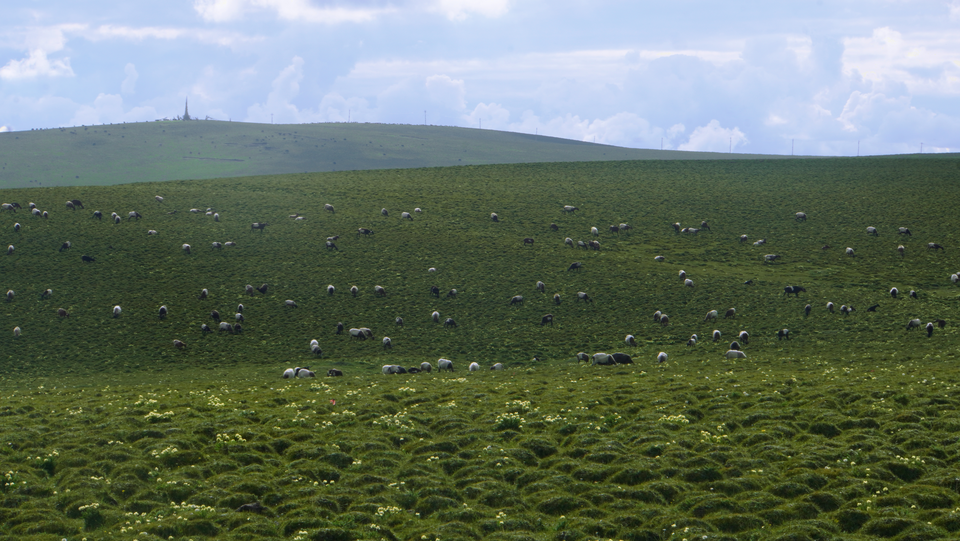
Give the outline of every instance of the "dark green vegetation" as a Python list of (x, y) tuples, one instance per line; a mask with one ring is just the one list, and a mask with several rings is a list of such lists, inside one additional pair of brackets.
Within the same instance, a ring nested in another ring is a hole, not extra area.
[[(115, 186), (1, 191), (2, 202), (19, 202), (25, 209), (0, 215), (0, 246), (16, 245), (13, 255), (0, 255), (0, 292), (15, 290), (14, 300), (0, 302), (0, 471), (11, 472), (0, 496), (0, 534), (10, 538), (167, 539), (599, 539), (950, 539), (960, 530), (957, 287), (948, 278), (960, 268), (955, 188), (960, 178), (958, 159), (942, 158), (778, 161), (668, 161), (522, 165), (355, 172)], [(417, 365), (440, 357), (453, 359), (457, 373), (382, 376), (381, 364)], [(214, 308), (230, 322), (238, 302), (245, 304), (243, 334), (199, 333)], [(614, 367), (577, 366), (575, 352), (627, 351), (637, 364)], [(283, 367), (342, 368), (346, 378), (280, 381)], [(746, 360), (725, 360), (726, 345), (740, 329), (751, 333)], [(336, 322), (371, 328), (378, 339), (361, 343), (332, 333)], [(592, 240), (591, 226), (599, 228), (600, 252), (569, 248), (562, 239)], [(944, 329), (905, 331), (909, 318), (947, 320)], [(712, 229), (695, 235), (674, 233), (671, 222), (696, 227), (703, 219)], [(448, 330), (428, 319), (434, 309), (460, 324)], [(826, 301), (855, 306), (850, 315), (826, 312)], [(261, 515), (234, 510), (255, 500), (267, 507)], [(52, 215), (44, 221), (25, 210), (30, 200)], [(244, 284), (270, 284), (266, 294), (245, 295)], [(319, 340), (325, 356), (316, 360), (308, 350), (311, 337)], [(667, 328), (652, 322), (655, 309), (671, 315)], [(785, 285), (806, 286), (799, 297), (783, 296)], [(82, 199), (84, 210), (65, 210), (66, 199)], [(613, 235), (608, 226), (623, 222), (633, 229)], [(776, 330), (790, 328), (791, 341), (777, 341)], [(188, 209), (218, 210), (220, 221)], [(382, 351), (380, 336), (393, 338), (393, 350)], [(249, 230), (255, 220), (271, 223), (263, 232)], [(575, 302), (578, 290), (589, 293), (593, 303)], [(623, 344), (626, 333), (637, 335), (637, 348)], [(713, 328), (724, 332), (721, 343), (708, 340)], [(653, 361), (660, 350), (671, 356), (663, 366)], [(545, 313), (555, 314), (555, 325), (539, 325)], [(465, 371), (471, 360), (483, 365), (479, 374)], [(165, 321), (156, 317), (161, 303), (171, 310)], [(119, 226), (108, 220), (111, 210), (124, 216)], [(139, 222), (125, 218), (130, 209), (144, 214)], [(506, 372), (488, 371), (493, 362), (504, 362)], [(572, 261), (584, 262), (580, 272), (566, 271)], [(238, 243), (214, 251), (211, 241)], [(683, 287), (680, 268), (696, 285)], [(376, 233), (357, 239), (358, 226)], [(339, 250), (323, 247), (332, 234)], [(720, 320), (702, 321), (715, 308)], [(764, 253), (783, 257), (766, 264)]]
[(0, 134), (0, 188), (104, 185), (182, 179), (197, 179), (291, 173), (534, 162), (657, 159), (740, 159), (760, 156), (732, 154), (629, 149), (557, 138), (496, 131), (448, 127), (346, 123), (281, 125), (204, 121), (190, 122), (172, 121), (91, 126)]

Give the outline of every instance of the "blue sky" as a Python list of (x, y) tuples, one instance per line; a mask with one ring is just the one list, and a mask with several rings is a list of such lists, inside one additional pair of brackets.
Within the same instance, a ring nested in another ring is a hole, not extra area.
[(410, 124), (426, 123), (532, 133), (631, 147), (784, 154), (837, 155), (875, 154), (926, 152), (960, 152), (960, 1), (873, 0), (869, 1), (785, 0), (776, 2), (523, 0), (180, 0), (121, 2), (98, 0), (24, 0), (5, 7), (0, 29), (0, 131), (151, 120), (179, 115), (188, 96), (192, 115), (223, 120), (285, 123), (357, 121)]

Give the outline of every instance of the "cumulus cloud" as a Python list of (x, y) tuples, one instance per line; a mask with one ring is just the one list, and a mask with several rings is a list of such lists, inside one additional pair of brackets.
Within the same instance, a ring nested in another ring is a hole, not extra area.
[[(478, 103), (471, 112), (463, 117), (466, 126), (486, 129), (503, 130), (509, 129), (510, 111), (498, 103)], [(484, 121), (486, 124), (485, 128), (483, 125)]]
[(49, 59), (45, 50), (35, 49), (30, 51), (28, 56), (20, 60), (11, 60), (0, 69), (0, 79), (16, 80), (43, 77), (68, 77), (74, 75), (68, 56), (61, 59)]
[(8, 127), (9, 126), (4, 125), (0, 125), (0, 133), (8, 132), (12, 130)]
[(303, 69), (304, 61), (300, 56), (295, 56), (290, 65), (283, 69), (273, 81), (265, 103), (258, 103), (248, 107), (246, 121), (266, 123), (273, 121), (277, 123), (291, 123), (302, 122), (300, 113), (297, 107), (291, 102), (299, 94), (300, 82), (303, 78)]
[(128, 110), (124, 108), (123, 98), (119, 95), (100, 93), (91, 105), (82, 105), (77, 108), (69, 125), (88, 125), (108, 123), (147, 121), (158, 119), (159, 115), (153, 107), (134, 107)]
[(732, 129), (723, 128), (715, 118), (705, 126), (699, 126), (694, 129), (687, 142), (679, 145), (678, 150), (697, 151), (728, 152), (737, 147), (748, 143), (747, 136), (736, 127)]
[(446, 75), (432, 75), (426, 78), (425, 85), (426, 90), (431, 101), (442, 107), (456, 111), (463, 110), (466, 106), (465, 98), (466, 90), (465, 85), (463, 80), (453, 79)]
[(212, 22), (225, 22), (238, 20), (259, 11), (271, 12), (279, 19), (287, 21), (330, 24), (369, 22), (380, 16), (395, 11), (392, 7), (379, 8), (331, 6), (315, 6), (308, 0), (194, 0), (194, 9), (203, 19)]
[(133, 63), (127, 63), (124, 70), (126, 76), (121, 84), (121, 93), (127, 95), (135, 93), (135, 86), (139, 75)]

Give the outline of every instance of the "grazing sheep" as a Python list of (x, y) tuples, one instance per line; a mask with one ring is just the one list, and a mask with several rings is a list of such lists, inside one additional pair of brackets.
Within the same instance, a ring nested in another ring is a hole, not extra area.
[(41, 212), (40, 209), (36, 208), (33, 208), (31, 211), (32, 215), (37, 216), (41, 216)]
[(910, 290), (908, 296), (911, 298), (918, 298), (917, 292), (914, 290)]
[(446, 318), (444, 322), (444, 327), (458, 327), (458, 325), (453, 318)]
[(753, 243), (753, 246), (761, 246), (766, 244), (766, 240), (764, 239), (759, 239)]
[(562, 212), (567, 213), (574, 212), (578, 210), (579, 210), (579, 208), (574, 206), (569, 205), (565, 205), (562, 209)]
[(338, 322), (336, 326), (336, 330), (335, 335), (339, 335), (343, 334), (344, 326), (342, 322)]
[(296, 302), (288, 299), (284, 301), (286, 306), (289, 307), (293, 308), (297, 308), (298, 306)]
[(82, 255), (80, 259), (84, 262), (94, 262), (97, 260), (96, 259), (90, 256), (86, 255)]
[(183, 252), (188, 255), (191, 254), (191, 247), (189, 244), (183, 243), (181, 249), (182, 247)]
[(586, 249), (588, 245), (583, 241), (577, 241), (577, 248), (580, 249)]
[(748, 236), (746, 234), (742, 234), (739, 238), (739, 242), (742, 243), (747, 241), (748, 240)]
[(497, 213), (491, 213), (490, 217), (493, 222), (499, 222), (499, 217)]
[(0, 207), (3, 210), (8, 210), (15, 213), (16, 212), (16, 208), (13, 204), (3, 203)]
[(480, 367), (478, 363), (474, 362), (471, 362), (468, 368), (469, 371), (472, 372), (479, 371)]
[(536, 281), (536, 290), (542, 293), (545, 292), (545, 286), (544, 282), (540, 281)]
[(853, 248), (849, 247), (848, 246), (845, 250), (846, 255), (848, 255), (852, 257), (855, 257), (855, 252)]
[(143, 217), (142, 216), (139, 212), (135, 211), (130, 211), (128, 214), (128, 220), (131, 219), (136, 219), (139, 221), (139, 219)]
[(392, 347), (392, 340), (388, 337), (383, 337), (382, 341), (382, 345), (384, 349), (391, 349)]
[(510, 300), (510, 305), (520, 304), (524, 304), (524, 300), (523, 296), (519, 295), (514, 295)]
[(555, 223), (551, 223), (549, 226), (550, 229), (554, 231), (558, 231), (559, 230), (559, 226)]
[(13, 330), (13, 333), (15, 337), (17, 337), (21, 336), (21, 329), (19, 326), (15, 326)]
[(504, 368), (502, 364), (503, 363), (496, 363), (490, 367), (490, 370), (503, 370)]
[(325, 243), (325, 247), (329, 250), (339, 250), (337, 246), (333, 241), (327, 240)]
[(686, 278), (686, 274), (684, 270), (681, 269), (678, 274), (679, 278), (682, 280)]
[(261, 294), (265, 294), (267, 292), (269, 285), (266, 283), (264, 283), (260, 286), (256, 288)]
[(736, 350), (731, 349), (726, 352), (725, 355), (726, 359), (746, 358), (746, 354), (742, 351)]
[(114, 306), (112, 310), (113, 316), (115, 318), (119, 318), (121, 314), (122, 310), (120, 306), (116, 305), (117, 306)]
[(615, 365), (617, 364), (615, 360), (612, 355), (605, 353), (595, 353), (592, 357), (592, 365), (609, 366)]
[(415, 213), (422, 213), (422, 209), (418, 207), (417, 206), (414, 210)]
[(159, 308), (158, 312), (158, 316), (160, 320), (165, 319), (168, 313), (168, 308), (164, 305), (163, 305)]
[(599, 235), (599, 230), (595, 227), (591, 227), (590, 231), (592, 235), (597, 236)]
[(396, 317), (395, 322), (396, 325), (400, 327), (403, 327), (404, 325), (404, 321), (402, 317)]
[(554, 294), (553, 299), (556, 305), (560, 305), (561, 303), (561, 297), (559, 293), (555, 293), (557, 294)]
[(587, 293), (581, 291), (577, 293), (577, 300), (581, 300), (585, 302), (593, 302), (593, 301), (589, 296)]
[(198, 297), (198, 299), (202, 300), (207, 298), (209, 294), (208, 290), (206, 288), (202, 289)]
[(874, 236), (878, 236), (878, 232), (876, 228), (877, 227), (869, 226), (866, 229), (867, 233)]
[(784, 286), (784, 295), (794, 294), (798, 297), (800, 292), (806, 292), (806, 289), (802, 286)]
[(255, 222), (251, 224), (251, 231), (258, 230), (262, 232), (266, 229), (264, 228), (269, 225), (267, 222)]
[(716, 310), (712, 310), (708, 312), (707, 313), (703, 321), (705, 322), (710, 320), (714, 320), (718, 318), (718, 311)]
[(297, 372), (301, 370), (298, 366), (297, 368), (289, 368), (284, 371), (282, 375), (283, 380), (284, 379), (291, 379), (296, 377)]
[(53, 292), (52, 289), (48, 288), (41, 293), (41, 299), (46, 299), (51, 297)]
[(162, 203), (164, 202), (164, 198), (161, 196), (157, 195), (156, 197), (155, 195), (155, 199), (158, 203)]
[(431, 315), (431, 319), (432, 319), (434, 323), (439, 323), (440, 319), (440, 314), (438, 311), (434, 311)]
[(542, 317), (541, 322), (541, 326), (543, 326), (547, 324), (553, 325), (554, 319), (554, 318), (553, 314), (547, 314)]
[(768, 254), (764, 256), (765, 261), (770, 262), (774, 261), (781, 258), (781, 256), (777, 254)]
[(201, 209), (195, 208), (191, 208), (189, 211), (189, 212), (194, 213), (198, 213), (202, 212)]
[(935, 320), (939, 328), (945, 328), (946, 324), (946, 321), (942, 319), (938, 319), (936, 320)]
[(670, 225), (674, 228), (676, 233), (680, 233), (681, 231), (681, 224), (678, 222), (676, 222)]
[(695, 285), (694, 282), (690, 279), (685, 279), (684, 281), (684, 285), (687, 287), (691, 287), (692, 289)]
[(577, 360), (578, 364), (582, 361), (583, 362), (589, 362), (589, 355), (584, 352), (578, 352), (576, 355)]
[(7, 253), (8, 255), (12, 255), (13, 254), (15, 250), (15, 246), (13, 245), (9, 245), (7, 249)]
[(571, 238), (567, 237), (566, 239), (565, 237), (564, 243), (569, 246), (574, 247), (574, 242)]
[(892, 298), (897, 298), (899, 292), (897, 288), (896, 287), (892, 287), (889, 292)]
[(855, 308), (851, 306), (846, 305), (842, 305), (840, 309), (841, 313), (845, 315), (847, 315), (852, 312), (855, 311)]
[(242, 313), (235, 313), (235, 321), (239, 323), (244, 321), (244, 317)]
[(388, 211), (386, 208), (382, 208), (380, 212), (382, 216), (388, 216)]
[(600, 249), (600, 244), (598, 241), (592, 240), (594, 241), (589, 241), (588, 246), (591, 250), (592, 249), (599, 251)]
[(219, 331), (220, 332), (227, 331), (231, 333), (232, 335), (234, 332), (234, 327), (228, 323), (226, 322), (220, 322), (218, 327)]
[(950, 275), (950, 280), (952, 283), (957, 284), (960, 280), (960, 274), (954, 274)]
[(332, 213), (335, 213), (335, 209), (334, 209), (333, 205), (329, 204), (324, 204), (324, 210), (326, 210)]
[(574, 262), (568, 267), (567, 271), (571, 271), (575, 270), (579, 272), (582, 267), (582, 263), (580, 262)]
[(335, 287), (332, 285), (328, 285), (326, 289), (329, 296), (333, 296), (335, 292)]
[(687, 345), (690, 346), (695, 346), (697, 342), (697, 338), (695, 334), (691, 336), (692, 337), (688, 340)]
[(726, 312), (724, 317), (727, 318), (735, 318), (736, 314), (736, 309), (734, 308), (729, 308)]
[(343, 372), (341, 370), (334, 368), (332, 368), (327, 371), (327, 376), (330, 377), (341, 377), (343, 376)]
[(151, 230), (153, 229), (147, 231), (148, 236), (156, 235), (159, 233), (155, 230)]
[(920, 327), (922, 324), (920, 319), (916, 318), (908, 321), (906, 328), (907, 331)]
[(827, 310), (832, 313), (834, 312), (834, 303), (830, 302), (828, 302), (826, 306)]
[(349, 331), (350, 336), (355, 339), (360, 340), (366, 340), (367, 336), (360, 328), (350, 328)]
[(241, 303), (242, 304), (238, 304), (236, 311), (238, 313), (243, 313), (244, 309), (244, 305)]
[(749, 336), (748, 332), (744, 330), (745, 331), (741, 331), (738, 335), (738, 339), (742, 344), (747, 345), (748, 345), (749, 341)]
[(660, 255), (654, 257), (655, 261), (661, 262), (665, 261), (665, 260), (664, 256)]
[(8, 290), (6, 293), (6, 297), (8, 302), (13, 300), (15, 296), (15, 292), (12, 290)]
[(703, 220), (700, 225), (700, 229), (707, 230), (711, 230), (706, 220)]
[(663, 315), (661, 311), (657, 310), (653, 315), (653, 321), (656, 322), (660, 322), (660, 321)]
[(367, 228), (362, 227), (357, 229), (357, 239), (361, 236), (370, 236), (374, 234), (374, 231)]
[(59, 317), (69, 317), (69, 313), (64, 309), (59, 307), (57, 312)]
[(657, 354), (657, 359), (658, 363), (663, 363), (667, 362), (668, 358), (668, 357), (667, 353), (663, 352), (659, 352), (658, 356)]
[(453, 298), (453, 299), (457, 298), (458, 293), (457, 289), (454, 288), (449, 291), (447, 295), (447, 298)]
[(901, 257), (903, 257), (905, 252), (905, 248), (902, 244), (897, 247), (897, 251)]
[(413, 221), (412, 215), (408, 212), (402, 212), (401, 215), (401, 219), (406, 219), (410, 221)]
[(175, 347), (178, 349), (183, 349), (186, 347), (184, 342), (180, 341), (182, 340), (175, 339), (173, 341), (174, 348)]
[(72, 210), (76, 210), (76, 208), (74, 204), (70, 201), (67, 201), (65, 205), (67, 209)]
[(928, 322), (925, 327), (926, 332), (928, 337), (931, 337), (934, 331), (934, 325), (932, 322)]
[(420, 366), (420, 371), (430, 373), (433, 369), (432, 365), (428, 362), (422, 362)]
[(534, 241), (535, 242), (533, 238), (527, 237), (522, 240), (522, 243), (525, 245), (534, 245)]
[(301, 368), (296, 374), (296, 378), (311, 378), (316, 377), (316, 373), (306, 368)]
[(625, 338), (625, 343), (633, 347), (637, 347), (637, 342), (635, 336), (631, 334), (627, 334)]
[(453, 373), (454, 369), (452, 361), (442, 358), (438, 360), (438, 371), (448, 370)]
[(15, 223), (14, 226), (14, 230), (15, 232), (19, 232), (21, 229), (21, 224), (19, 223)]
[(732, 341), (734, 342), (731, 342), (728, 349), (733, 350), (740, 350), (741, 348), (740, 343), (736, 341)]
[(903, 227), (899, 227), (898, 230), (898, 234), (912, 236), (912, 234), (909, 229), (910, 228)]
[(796, 221), (806, 221), (807, 217), (807, 215), (803, 212), (796, 212), (795, 217)]
[(787, 339), (788, 341), (790, 338), (790, 333), (789, 329), (784, 328), (784, 329), (779, 330), (777, 334), (779, 340)]
[(610, 232), (613, 233), (619, 234), (619, 227), (616, 225), (610, 225), (609, 228)]
[(669, 320), (670, 322), (669, 316), (665, 314), (662, 314), (659, 321), (659, 322), (663, 328), (669, 325)]
[(115, 224), (118, 225), (122, 222), (122, 221), (119, 215), (114, 214), (113, 219)]
[(378, 285), (375, 285), (374, 289), (375, 295), (383, 297), (387, 295), (386, 294), (385, 290), (382, 286)]
[(221, 321), (221, 317), (219, 312), (217, 310), (213, 310), (212, 312), (211, 310), (210, 316), (214, 321), (219, 322)]
[(350, 291), (353, 297), (357, 297), (359, 289), (358, 287), (354, 285), (350, 289)]
[(811, 304), (806, 304), (804, 308), (805, 316), (809, 316), (810, 312), (811, 312), (812, 308)]
[(221, 242), (216, 242), (216, 241), (211, 244), (212, 249), (221, 250), (223, 245)]
[(937, 243), (928, 243), (928, 249), (938, 250), (945, 250), (942, 246)]
[(721, 332), (718, 330), (714, 330), (712, 333), (713, 342), (718, 342), (721, 338)]

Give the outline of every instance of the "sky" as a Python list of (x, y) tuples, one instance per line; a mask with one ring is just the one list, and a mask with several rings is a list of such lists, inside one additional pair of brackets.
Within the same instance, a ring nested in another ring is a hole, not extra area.
[(141, 0), (22, 0), (4, 8), (0, 28), (0, 131), (157, 120), (182, 115), (186, 98), (192, 117), (263, 123), (364, 122), (441, 125), (531, 133), (635, 148), (799, 155), (842, 156), (960, 151), (960, 0), (796, 0), (760, 1), (478, 0)]

